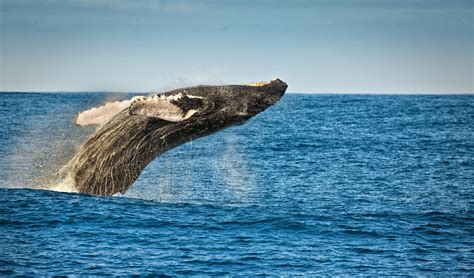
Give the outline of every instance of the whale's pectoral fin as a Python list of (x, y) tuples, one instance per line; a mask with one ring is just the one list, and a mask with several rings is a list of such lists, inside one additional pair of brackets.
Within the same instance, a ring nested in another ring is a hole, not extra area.
[(187, 95), (179, 92), (178, 94), (166, 96), (162, 95), (157, 95), (149, 97), (142, 97), (132, 101), (129, 107), (129, 113), (132, 115), (140, 115), (157, 118), (171, 122), (179, 122), (191, 118), (193, 115), (198, 114), (202, 115), (205, 110), (208, 110), (209, 106), (204, 98), (200, 97)]
[(128, 107), (129, 107), (132, 102), (137, 99), (142, 97), (135, 97), (131, 99), (123, 101), (108, 102), (104, 105), (87, 110), (79, 113), (75, 120), (76, 124), (81, 126), (92, 125), (103, 125), (111, 120), (114, 116)]

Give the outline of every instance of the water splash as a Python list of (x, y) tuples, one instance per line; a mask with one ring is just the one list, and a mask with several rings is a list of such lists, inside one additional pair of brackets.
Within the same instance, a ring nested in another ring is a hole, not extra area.
[[(95, 131), (95, 127), (80, 128), (73, 123), (77, 113), (92, 106), (111, 101), (116, 101), (129, 97), (125, 94), (113, 94), (16, 94), (11, 97), (3, 97), (0, 102), (4, 115), (3, 121), (15, 129), (3, 130), (7, 140), (2, 147), (0, 166), (0, 187), (11, 188), (24, 188), (47, 189), (71, 192), (72, 191), (65, 173), (61, 168), (71, 159), (79, 146)], [(17, 102), (28, 104), (19, 107)]]
[(60, 178), (50, 183), (44, 188), (53, 191), (64, 192), (73, 193), (77, 193), (77, 190), (75, 186), (74, 175), (73, 177), (72, 173), (67, 173), (66, 176)]
[(257, 177), (248, 165), (248, 161), (245, 154), (241, 148), (237, 138), (233, 133), (229, 133), (224, 138), (224, 149), (222, 155), (215, 160), (213, 164), (214, 175), (225, 185), (224, 189), (234, 197), (232, 198), (239, 200), (246, 199), (254, 190), (257, 184)]

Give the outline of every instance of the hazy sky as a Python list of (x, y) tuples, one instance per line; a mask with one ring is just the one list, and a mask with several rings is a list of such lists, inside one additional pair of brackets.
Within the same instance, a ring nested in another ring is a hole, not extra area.
[(399, 0), (231, 1), (190, 1), (61, 0), (53, 1), (27, 0), (0, 0), (1, 45), (0, 54), (0, 91), (150, 91), (204, 83), (208, 84), (241, 83), (265, 80), (279, 77), (289, 83), (289, 91), (328, 93), (342, 92), (393, 93), (459, 93), (474, 92), (473, 78), (474, 48), (473, 0)]

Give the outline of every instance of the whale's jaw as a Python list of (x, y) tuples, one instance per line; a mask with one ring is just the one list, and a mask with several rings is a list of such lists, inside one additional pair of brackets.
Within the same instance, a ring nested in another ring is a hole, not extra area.
[(129, 107), (119, 112), (94, 133), (79, 150), (67, 166), (68, 176), (74, 179), (76, 191), (83, 193), (101, 195), (113, 195), (117, 193), (125, 193), (128, 189), (139, 176), (143, 169), (160, 154), (179, 145), (197, 138), (212, 134), (230, 126), (242, 123), (274, 104), (282, 97), (287, 87), (286, 82), (276, 79), (269, 82), (258, 84), (219, 86), (199, 86), (174, 90), (158, 96), (140, 97), (130, 100)]

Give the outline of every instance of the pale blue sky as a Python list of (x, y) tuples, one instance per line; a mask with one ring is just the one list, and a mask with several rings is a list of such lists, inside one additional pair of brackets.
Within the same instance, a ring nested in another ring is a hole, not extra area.
[(291, 92), (345, 93), (474, 93), (473, 79), (474, 47), (473, 1), (447, 0), (383, 0), (247, 1), (202, 1), (48, 0), (0, 0), (1, 45), (0, 58), (0, 91), (151, 91), (204, 83), (209, 84), (241, 83), (271, 79), (275, 76), (287, 81)]

